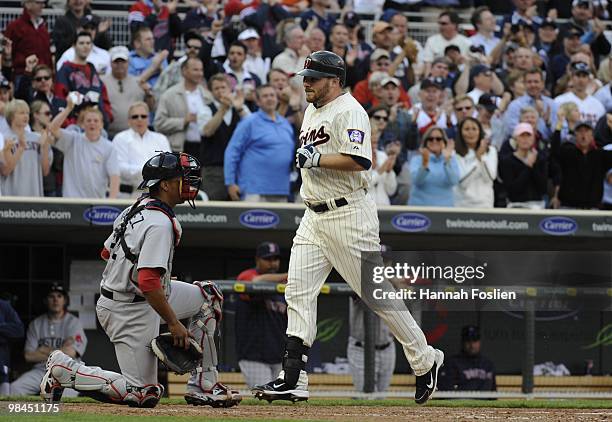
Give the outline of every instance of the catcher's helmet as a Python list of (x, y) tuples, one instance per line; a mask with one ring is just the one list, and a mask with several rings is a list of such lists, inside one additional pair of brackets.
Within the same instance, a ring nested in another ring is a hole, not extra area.
[(142, 171), (143, 180), (138, 188), (143, 189), (152, 187), (161, 181), (181, 177), (181, 198), (189, 201), (193, 201), (198, 193), (201, 182), (200, 169), (200, 164), (196, 158), (186, 153), (179, 153), (161, 152), (148, 160), (144, 165)]
[(297, 73), (297, 75), (316, 78), (332, 78), (339, 77), (341, 86), (344, 86), (346, 78), (346, 67), (343, 59), (331, 51), (322, 50), (310, 54), (305, 60), (304, 69)]

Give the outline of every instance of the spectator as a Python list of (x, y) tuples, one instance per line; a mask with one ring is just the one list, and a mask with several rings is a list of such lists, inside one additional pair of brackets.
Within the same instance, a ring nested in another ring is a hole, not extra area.
[(142, 180), (142, 170), (144, 163), (158, 152), (172, 152), (167, 138), (163, 135), (149, 130), (147, 126), (149, 113), (149, 106), (144, 102), (141, 101), (132, 103), (126, 112), (128, 116), (129, 128), (117, 134), (114, 138), (112, 144), (118, 160), (121, 178), (120, 191), (119, 197), (134, 197), (137, 191), (136, 189)]
[(250, 109), (255, 110), (254, 99), (254, 93), (257, 86), (261, 85), (261, 81), (256, 75), (252, 74), (244, 69), (244, 65), (247, 55), (247, 48), (243, 43), (236, 41), (230, 46), (227, 59), (224, 64), (224, 70), (230, 82), (231, 91), (235, 93), (240, 90), (244, 94), (246, 102)]
[(181, 70), (181, 64), (190, 57), (199, 58), (203, 45), (203, 41), (200, 35), (193, 31), (191, 31), (184, 33), (184, 38), (186, 54), (177, 60), (172, 61), (161, 73), (154, 86), (153, 87), (153, 92), (156, 99), (159, 99), (164, 92), (182, 81)]
[(507, 207), (512, 208), (520, 208), (541, 209), (545, 207), (543, 198), (547, 188), (547, 162), (535, 147), (535, 133), (532, 125), (525, 123), (518, 123), (513, 132), (513, 138), (516, 148), (513, 154), (505, 155), (500, 155), (499, 173), (509, 201)]
[(67, 61), (58, 72), (54, 90), (57, 97), (65, 100), (69, 92), (76, 91), (83, 95), (88, 102), (98, 105), (103, 115), (104, 126), (108, 126), (113, 120), (112, 110), (105, 85), (100, 78), (93, 64), (87, 62), (87, 58), (92, 48), (92, 37), (90, 33), (86, 32), (82, 32), (77, 35), (75, 43), (75, 57), (74, 61)]
[[(280, 28), (279, 24), (284, 21), (293, 17), (281, 2), (261, 2), (254, 13), (246, 14), (242, 20), (245, 26), (255, 28), (260, 35), (261, 33), (262, 51), (263, 57), (268, 57), (273, 58), (277, 55), (282, 52), (282, 47), (277, 44), (277, 36), (279, 39), (277, 32), (277, 26)], [(282, 68), (289, 73), (294, 70)], [(300, 71), (302, 69), (303, 61), (299, 66)], [(277, 68), (273, 63), (272, 67)], [(286, 36), (283, 32), (282, 37)], [(301, 84), (297, 85), (301, 88)], [(296, 51), (299, 51), (299, 46)]]
[[(406, 54), (407, 59), (408, 58), (410, 67), (416, 66), (421, 67), (423, 63), (423, 46), (419, 41), (411, 37), (408, 26), (408, 18), (404, 15), (398, 12), (394, 12), (389, 21), (389, 22), (395, 29), (396, 34), (398, 38), (397, 45), (393, 47), (392, 54), (395, 55), (400, 55), (403, 51), (407, 52), (406, 48), (408, 44), (412, 44), (415, 48), (414, 55)], [(409, 68), (403, 69), (408, 73)], [(396, 73), (396, 77), (401, 76)]]
[[(428, 76), (426, 77), (433, 78), (441, 78), (443, 81), (443, 85), (446, 89), (448, 96), (452, 96), (452, 92), (450, 88), (453, 86), (453, 79), (449, 77), (450, 75), (450, 70), (451, 62), (446, 56), (441, 56), (434, 59)], [(409, 89), (408, 93), (410, 98), (419, 98), (419, 94), (421, 90), (421, 80), (414, 85), (414, 86)]]
[(572, 0), (571, 17), (568, 22), (562, 25), (560, 29), (561, 36), (572, 27), (580, 28), (583, 32), (580, 40), (582, 44), (588, 44), (597, 64), (599, 61), (599, 57), (610, 54), (611, 47), (610, 43), (606, 37), (605, 32), (605, 25), (598, 19), (594, 17), (593, 2), (590, 0)]
[(612, 112), (609, 112), (599, 120), (596, 126), (595, 131), (595, 139), (598, 146), (603, 147), (607, 146), (608, 144), (612, 143)]
[(262, 57), (262, 53), (260, 41), (260, 37), (256, 30), (252, 28), (248, 28), (241, 32), (238, 37), (238, 41), (242, 42), (247, 48), (247, 56), (243, 66), (245, 70), (250, 73), (257, 76), (262, 83), (267, 83), (267, 75), (270, 70), (271, 64), (271, 57)]
[(371, 136), (372, 148), (372, 165), (370, 169), (371, 179), (371, 194), (377, 205), (390, 205), (390, 197), (394, 195), (397, 189), (397, 179), (394, 170), (397, 158), (401, 149), (400, 141), (390, 142), (384, 150), (379, 149), (379, 140), (386, 126), (389, 119), (389, 108), (383, 105), (371, 108), (368, 113), (372, 130)]
[[(560, 132), (561, 127), (558, 123), (553, 138), (551, 148), (552, 157), (558, 164), (561, 174), (560, 185), (555, 186), (555, 193), (551, 201), (553, 208), (566, 208), (589, 209), (598, 208), (601, 203), (603, 192), (603, 185), (609, 169), (612, 168), (612, 152), (597, 147), (594, 138), (593, 127), (589, 121), (578, 123), (574, 129), (575, 143), (561, 139)], [(565, 116), (561, 115), (559, 121)]]
[(440, 127), (435, 125), (428, 128), (423, 136), (422, 146), (420, 149), (421, 155), (412, 157), (410, 164), (412, 187), (408, 205), (443, 206), (450, 207), (454, 206), (453, 189), (459, 180), (459, 170), (457, 160), (455, 156), (453, 142), (448, 142), (445, 131)]
[(535, 26), (536, 30), (542, 22), (542, 18), (537, 15), (536, 0), (511, 0), (515, 8), (512, 14), (504, 16), (500, 25), (502, 29), (505, 25), (511, 26), (515, 26), (527, 24)]
[(217, 0), (202, 0), (204, 1), (190, 2), (190, 9), (188, 10), (182, 23), (182, 30), (184, 35), (189, 32), (194, 33), (201, 30), (204, 31), (208, 31), (212, 26), (213, 21), (219, 18), (219, 11), (221, 10), (221, 6)]
[(581, 120), (581, 115), (577, 105), (573, 102), (567, 102), (559, 105), (557, 113), (557, 122), (560, 116), (564, 117), (560, 123), (561, 124), (560, 139), (568, 139), (574, 134), (574, 130), (576, 126)]
[(128, 74), (129, 60), (129, 52), (126, 46), (117, 46), (110, 49), (111, 63), (111, 72), (101, 78), (102, 82), (105, 86), (107, 90), (112, 112), (114, 118), (112, 123), (108, 127), (109, 138), (113, 139), (115, 135), (129, 127), (129, 117), (128, 108), (136, 102), (147, 101), (150, 108), (155, 105), (155, 100), (150, 89), (146, 92), (143, 87), (149, 88), (146, 84), (140, 83), (137, 77)]
[(120, 175), (118, 159), (111, 142), (102, 135), (102, 113), (95, 107), (83, 108), (79, 114), (80, 123), (84, 128), (84, 133), (60, 128), (77, 104), (73, 103), (73, 98), (79, 98), (78, 94), (72, 92), (67, 101), (67, 107), (54, 118), (50, 126), (50, 130), (53, 136), (52, 141), (55, 147), (64, 153), (64, 167), (63, 196), (75, 198), (105, 198), (108, 189), (108, 198), (116, 198), (119, 190)]
[[(54, 350), (61, 350), (68, 355), (79, 360), (85, 352), (87, 340), (84, 330), (78, 318), (66, 311), (68, 303), (68, 295), (64, 287), (58, 284), (53, 284), (47, 294), (45, 301), (47, 309), (46, 313), (34, 319), (29, 325), (26, 336), (24, 355), (26, 362), (35, 364), (31, 370), (23, 374), (11, 384), (11, 396), (36, 395), (40, 394), (40, 384), (46, 370), (45, 365), (49, 354)], [(64, 389), (63, 397), (77, 397), (77, 392), (70, 389)]]
[(491, 146), (489, 141), (485, 136), (484, 129), (478, 120), (472, 117), (467, 117), (459, 123), (457, 140), (455, 146), (456, 155), (459, 171), (459, 181), (454, 190), (454, 203), (455, 207), (474, 208), (492, 208), (494, 204), (494, 198), (493, 183), (497, 176), (498, 157), (495, 148)]
[(0, 299), (0, 396), (9, 396), (10, 392), (9, 375), (12, 369), (11, 360), (10, 344), (12, 340), (22, 338), (24, 334), (24, 326), (17, 313), (11, 305), (9, 300)]
[[(364, 352), (365, 340), (364, 312), (371, 312), (359, 297), (352, 295), (349, 299), (349, 335), (347, 345), (347, 357), (355, 391), (364, 392), (364, 375), (365, 369)], [(391, 382), (396, 362), (396, 353), (393, 335), (387, 325), (376, 314), (371, 317), (373, 323), (371, 327), (375, 350), (374, 361), (374, 392), (383, 392), (387, 390)], [(388, 245), (381, 245), (381, 249), (384, 265), (391, 265), (393, 261), (390, 257), (391, 249)]]
[(181, 66), (183, 81), (163, 93), (160, 99), (154, 121), (155, 130), (167, 136), (173, 151), (183, 151), (200, 158), (200, 145), (202, 136), (203, 118), (208, 96), (201, 84), (203, 80), (203, 64), (198, 58), (188, 58)]
[(557, 82), (566, 72), (567, 67), (570, 62), (570, 57), (579, 51), (581, 46), (581, 38), (584, 34), (584, 31), (580, 28), (575, 26), (571, 26), (566, 29), (565, 33), (561, 36), (563, 41), (563, 50), (558, 54), (552, 58), (550, 65), (550, 75), (551, 77), (550, 84), (553, 88)]
[(545, 85), (544, 74), (539, 68), (532, 68), (523, 74), (523, 80), (526, 90), (526, 94), (517, 98), (510, 103), (504, 115), (505, 137), (509, 137), (512, 133), (513, 129), (519, 122), (520, 111), (526, 106), (530, 106), (539, 111), (539, 117), (537, 123), (537, 130), (541, 133), (544, 138), (549, 139), (552, 134), (552, 129), (556, 123), (556, 116), (558, 105), (561, 103), (545, 95)]
[(555, 54), (553, 54), (556, 47), (556, 41), (558, 38), (559, 33), (555, 19), (546, 18), (542, 23), (538, 30), (538, 35), (536, 45), (536, 49), (544, 64), (545, 68), (549, 69), (549, 59)]
[[(110, 65), (111, 59), (108, 51), (93, 44), (86, 61), (93, 64), (99, 75), (105, 75), (110, 69)], [(97, 30), (99, 23), (99, 21), (91, 15), (86, 15), (81, 19), (77, 34), (83, 31), (91, 34), (92, 41), (96, 39)], [(64, 63), (68, 61), (74, 62), (75, 56), (75, 51), (74, 46), (70, 46), (61, 56), (57, 62), (56, 69), (59, 71)], [(77, 37), (74, 36), (71, 38), (75, 39)]]
[[(595, 98), (600, 101), (608, 113), (612, 112), (612, 79), (610, 79), (608, 83), (604, 86), (599, 89), (594, 95)], [(609, 59), (607, 65), (608, 63), (608, 68), (611, 75), (612, 75), (612, 59)]]
[[(173, 47), (174, 39), (180, 35), (181, 29), (181, 21), (176, 11), (178, 0), (171, 0), (165, 3), (161, 0), (138, 0), (130, 7), (128, 17), (128, 24), (130, 27), (130, 32), (136, 36), (142, 28), (149, 28), (151, 32), (155, 34), (154, 47), (151, 43), (151, 53), (154, 51), (172, 51)], [(151, 83), (152, 87), (155, 84)]]
[(64, 99), (59, 97), (54, 94), (54, 83), (52, 70), (49, 66), (42, 64), (39, 65), (36, 56), (29, 56), (26, 60), (26, 65), (25, 72), (19, 80), (15, 95), (16, 98), (21, 99), (30, 104), (34, 101), (38, 100), (46, 102), (50, 107), (53, 116), (57, 115), (65, 106), (66, 103)]
[[(281, 69), (290, 74), (296, 73), (304, 68), (304, 64), (306, 57), (310, 52), (305, 43), (305, 33), (299, 25), (290, 25), (285, 27), (283, 36), (283, 40), (286, 47), (283, 52), (275, 56), (272, 63), (273, 68)], [(291, 82), (292, 85), (301, 86), (301, 77), (294, 77)]]
[(591, 72), (587, 63), (579, 62), (571, 64), (571, 82), (572, 86), (571, 91), (556, 97), (554, 101), (558, 105), (568, 102), (573, 102), (577, 104), (581, 114), (581, 120), (590, 122), (593, 127), (597, 122), (606, 112), (602, 104), (594, 97), (587, 94), (586, 89), (590, 81)]
[[(63, 153), (52, 146), (53, 160), (51, 164), (49, 173), (43, 177), (43, 184), (44, 196), (49, 197), (61, 197), (62, 187), (62, 178)], [(30, 122), (31, 130), (39, 135), (44, 136), (49, 127), (52, 118), (52, 114), (48, 102), (37, 100), (31, 103), (31, 110)]]
[(457, 135), (457, 125), (467, 117), (473, 117), (477, 115), (474, 99), (467, 95), (458, 95), (453, 98), (452, 102), (454, 111), (450, 119), (450, 124), (447, 130), (446, 130), (448, 138), (455, 140)]
[(333, 52), (344, 59), (346, 63), (348, 53), (350, 48), (349, 37), (349, 32), (347, 27), (342, 23), (336, 23), (332, 28), (329, 37), (329, 46), (328, 50)]
[(138, 29), (133, 35), (133, 44), (134, 50), (130, 51), (128, 74), (139, 77), (139, 81), (146, 82), (151, 87), (155, 86), (157, 80), (161, 72), (168, 66), (167, 59), (170, 50), (165, 49), (155, 53), (155, 40), (152, 30), (145, 26)]
[(471, 43), (469, 39), (459, 33), (458, 29), (460, 22), (459, 16), (454, 12), (444, 11), (438, 16), (439, 33), (431, 36), (427, 39), (423, 54), (423, 58), (425, 63), (425, 75), (429, 74), (433, 60), (437, 57), (444, 55), (445, 48), (452, 44), (459, 47), (462, 55), (467, 55)]
[(5, 134), (9, 132), (10, 128), (5, 116), (6, 116), (6, 105), (13, 99), (12, 90), (12, 86), (10, 82), (6, 79), (1, 78), (0, 81), (0, 134)]
[(306, 44), (309, 50), (313, 52), (325, 50), (326, 44), (326, 34), (319, 28), (316, 27), (309, 30), (307, 34), (306, 40)]
[[(300, 16), (300, 25), (305, 32), (310, 22), (310, 21), (314, 19), (318, 28), (324, 32), (326, 37), (330, 34), (332, 26), (335, 24), (336, 20), (331, 14), (333, 12), (340, 12), (336, 1), (335, 7), (331, 6), (335, 3), (331, 0), (312, 0), (310, 3), (310, 8), (305, 10)], [(318, 51), (317, 49), (312, 51)]]
[[(425, 79), (421, 83), (421, 90), (419, 94), (421, 102), (413, 106), (411, 114), (414, 122), (417, 126), (419, 133), (423, 134), (431, 127), (435, 126), (447, 128), (447, 117), (446, 113), (440, 106), (443, 100), (444, 90), (444, 83), (443, 79), (438, 77), (434, 78), (430, 77)], [(446, 138), (443, 140), (446, 142)]]
[[(249, 387), (263, 384), (278, 374), (281, 370), (284, 351), (284, 338), (287, 325), (286, 304), (283, 295), (253, 295), (241, 294), (237, 303), (235, 320), (236, 344), (236, 352), (239, 365), (246, 382)], [(287, 272), (280, 273), (280, 248), (276, 243), (264, 242), (257, 246), (255, 258), (255, 268), (245, 270), (238, 275), (237, 280), (241, 282), (260, 282), (287, 283)]]
[(302, 103), (305, 101), (304, 96), (304, 90), (289, 84), (289, 77), (283, 70), (277, 69), (272, 69), (268, 75), (269, 84), (275, 88), (279, 101), (277, 110), (280, 115), (286, 118), (293, 126), (296, 131), (300, 129), (303, 118), (303, 112)]
[(256, 92), (259, 110), (243, 119), (237, 126), (225, 150), (224, 167), (225, 182), (230, 199), (236, 201), (241, 199), (248, 202), (286, 202), (289, 194), (290, 178), (295, 149), (294, 131), (289, 122), (277, 112), (278, 100), (276, 90), (271, 85), (261, 85)]
[(18, 77), (24, 74), (26, 65), (25, 61), (28, 56), (32, 55), (36, 55), (40, 64), (44, 64), (48, 66), (52, 65), (50, 46), (50, 38), (45, 20), (42, 17), (43, 9), (46, 3), (44, 0), (25, 0), (23, 3), (24, 7), (22, 15), (8, 24), (4, 31), (4, 36), (12, 41), (12, 56), (13, 78), (18, 83)]
[(464, 69), (455, 86), (455, 88), (457, 95), (462, 95), (467, 91), (465, 81), (471, 81), (470, 85), (474, 88), (466, 94), (474, 101), (475, 105), (483, 94), (493, 94), (499, 97), (503, 94), (503, 84), (488, 65), (480, 64), (473, 66), (469, 59), (464, 65)]
[(479, 328), (471, 325), (462, 327), (461, 339), (462, 343), (461, 353), (451, 357), (448, 362), (440, 371), (439, 389), (443, 391), (497, 391), (495, 366), (490, 360), (481, 354), (481, 340)]
[(4, 134), (4, 158), (0, 168), (0, 180), (2, 194), (8, 196), (23, 196), (40, 197), (44, 196), (43, 177), (48, 174), (53, 157), (48, 135), (46, 133), (42, 136), (28, 129), (29, 117), (29, 106), (22, 100), (13, 100), (5, 106), (5, 116), (10, 129)]
[[(96, 34), (94, 38), (95, 45), (105, 50), (112, 48), (112, 41), (110, 35), (111, 20), (107, 19), (103, 21), (97, 16), (92, 14), (89, 0), (67, 0), (66, 6), (67, 10), (65, 15), (58, 17), (54, 23), (52, 35), (54, 45), (56, 49), (55, 54), (56, 59), (59, 59), (65, 51), (69, 49), (74, 43), (76, 35), (79, 31), (76, 29), (83, 26), (84, 18), (95, 23)], [(92, 18), (85, 18), (88, 16)]]
[(477, 107), (478, 114), (477, 119), (483, 127), (484, 135), (489, 141), (489, 145), (493, 146), (497, 150), (504, 143), (503, 124), (501, 117), (501, 111), (497, 112), (498, 109), (495, 98), (487, 94), (485, 94), (480, 97)]
[(213, 101), (204, 108), (203, 129), (203, 135), (201, 147), (202, 167), (202, 188), (211, 200), (228, 200), (227, 188), (225, 183), (224, 168), (225, 150), (238, 125), (239, 121), (249, 115), (250, 111), (244, 104), (244, 97), (238, 94), (232, 97), (230, 89), (230, 83), (226, 75), (220, 74), (213, 76), (208, 83), (213, 95)]
[(507, 86), (502, 96), (499, 106), (500, 111), (505, 112), (512, 101), (526, 94), (526, 88), (524, 82), (524, 76), (526, 72), (524, 72), (517, 70), (513, 70), (507, 74), (506, 78), (506, 82)]
[(487, 6), (481, 6), (476, 9), (472, 15), (471, 22), (477, 32), (472, 36), (469, 39), (472, 45), (477, 47), (482, 45), (485, 55), (489, 56), (497, 44), (501, 40), (495, 36), (496, 24), (495, 17)]

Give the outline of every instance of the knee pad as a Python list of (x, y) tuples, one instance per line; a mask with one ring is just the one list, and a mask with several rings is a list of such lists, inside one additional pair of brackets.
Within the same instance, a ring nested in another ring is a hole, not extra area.
[(294, 336), (288, 336), (287, 339), (285, 354), (283, 360), (284, 379), (288, 386), (293, 386), (297, 385), (300, 373), (305, 368), (308, 356), (309, 347), (304, 344), (302, 339)]
[(194, 281), (193, 284), (199, 287), (205, 302), (201, 310), (204, 315), (210, 314), (212, 311), (216, 320), (220, 321), (222, 317), (222, 305), (224, 300), (222, 292), (218, 288), (212, 281)]

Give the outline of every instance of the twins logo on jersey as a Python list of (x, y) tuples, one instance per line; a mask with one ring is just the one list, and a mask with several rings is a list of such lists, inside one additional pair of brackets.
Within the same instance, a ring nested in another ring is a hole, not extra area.
[(325, 132), (325, 126), (322, 126), (316, 129), (311, 129), (301, 130), (299, 138), (302, 146), (309, 145), (315, 146), (326, 143), (330, 140), (330, 135)]

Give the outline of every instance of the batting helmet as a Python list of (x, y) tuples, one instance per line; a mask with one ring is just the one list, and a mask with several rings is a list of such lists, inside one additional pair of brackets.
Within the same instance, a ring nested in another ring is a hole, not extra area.
[(322, 50), (310, 54), (305, 60), (304, 69), (297, 73), (297, 75), (316, 78), (332, 78), (339, 77), (341, 86), (344, 86), (346, 78), (346, 68), (344, 60), (341, 57), (330, 51)]
[(201, 183), (200, 168), (200, 164), (196, 158), (186, 153), (179, 153), (161, 152), (148, 160), (144, 165), (142, 171), (143, 180), (138, 188), (140, 189), (151, 188), (161, 181), (172, 179), (177, 177), (181, 177), (181, 198), (185, 200), (194, 200), (198, 192)]

